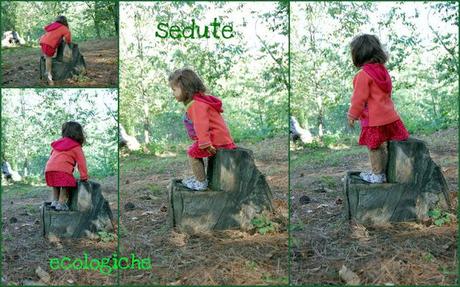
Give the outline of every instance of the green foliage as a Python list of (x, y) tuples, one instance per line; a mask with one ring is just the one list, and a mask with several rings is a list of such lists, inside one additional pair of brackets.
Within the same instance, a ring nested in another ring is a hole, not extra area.
[(2, 91), (2, 160), (6, 160), (11, 164), (12, 168), (20, 173), (24, 179), (24, 183), (37, 184), (43, 181), (44, 169), (51, 150), (50, 143), (61, 137), (61, 127), (64, 122), (71, 120), (78, 121), (83, 127), (87, 142), (83, 147), (90, 177), (102, 177), (116, 174), (118, 159), (118, 139), (116, 115), (116, 94), (111, 90), (63, 90), (33, 89), (19, 90), (11, 89)]
[(390, 4), (374, 2), (330, 2), (291, 2), (291, 73), (292, 83), (291, 102), (291, 114), (297, 118), (303, 127), (308, 128), (314, 135), (322, 140), (327, 140), (327, 136), (334, 136), (331, 141), (342, 142), (344, 136), (350, 135), (357, 136), (356, 130), (351, 134), (346, 124), (346, 116), (352, 92), (352, 80), (357, 70), (352, 64), (349, 45), (353, 37), (361, 33), (371, 33), (377, 35), (390, 55), (387, 65), (394, 83), (392, 98), (399, 113), (409, 132), (430, 132), (457, 125), (458, 117), (458, 2), (412, 3), (395, 2)]
[(449, 214), (448, 214), (444, 212), (439, 209), (436, 209), (428, 211), (428, 216), (433, 219), (434, 224), (437, 226), (441, 226), (443, 225), (451, 222)]
[[(203, 80), (210, 93), (222, 99), (224, 111), (223, 115), (235, 140), (260, 139), (287, 133), (288, 112), (287, 81), (287, 4), (266, 4), (271, 8), (263, 7), (264, 12), (259, 11), (262, 6), (258, 3), (178, 2), (163, 2), (147, 3), (121, 3), (122, 7), (125, 12), (121, 20), (120, 69), (123, 76), (120, 80), (120, 88), (122, 96), (120, 100), (120, 120), (129, 135), (134, 136), (152, 152), (159, 152), (174, 148), (174, 145), (191, 144), (182, 122), (184, 111), (182, 104), (177, 103), (172, 95), (167, 79), (169, 74), (177, 68), (189, 67), (196, 71)], [(206, 41), (195, 39), (165, 39), (155, 38), (155, 28), (157, 23), (162, 22), (174, 23), (182, 27), (189, 24), (194, 18), (198, 25), (207, 25), (206, 19), (209, 14), (216, 15), (220, 23), (232, 23), (235, 37), (231, 39), (210, 39)], [(245, 13), (245, 17), (232, 17)]]
[(11, 30), (17, 31), (21, 37), (25, 39), (27, 45), (38, 45), (38, 40), (44, 32), (43, 27), (52, 22), (59, 15), (63, 15), (67, 17), (73, 40), (77, 42), (95, 38), (101, 38), (117, 36), (118, 32), (118, 3), (115, 1), (87, 1), (83, 2), (55, 1), (43, 1), (39, 2), (31, 1), (2, 1), (1, 7), (2, 19), (1, 17), (2, 33)]
[(270, 285), (287, 285), (289, 282), (288, 276), (274, 277), (272, 277), (272, 275), (268, 273), (266, 273), (262, 276), (262, 280), (264, 280), (264, 282)]
[(116, 240), (115, 234), (111, 232), (99, 231), (98, 234), (99, 237), (102, 242), (110, 242)]
[(274, 232), (276, 229), (274, 224), (270, 219), (263, 215), (262, 215), (254, 217), (251, 221), (251, 223), (257, 231), (258, 232), (263, 235), (265, 235), (267, 233)]

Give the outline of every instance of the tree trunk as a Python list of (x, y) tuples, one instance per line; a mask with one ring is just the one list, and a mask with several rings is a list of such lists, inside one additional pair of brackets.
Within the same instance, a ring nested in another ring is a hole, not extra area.
[(428, 211), (439, 208), (451, 208), (447, 184), (439, 166), (434, 163), (424, 142), (410, 137), (407, 141), (390, 141), (389, 148), (389, 157), (387, 169), (387, 175), (388, 183), (380, 184), (369, 184), (361, 180), (358, 172), (348, 172), (345, 180), (346, 212), (347, 217), (363, 224), (380, 224), (394, 222), (424, 220), (428, 218)]
[(263, 212), (272, 210), (272, 195), (265, 178), (256, 167), (251, 151), (239, 148), (234, 150), (219, 150), (215, 157), (209, 158), (207, 172), (210, 191), (194, 192), (183, 186), (180, 180), (173, 179), (170, 186), (169, 197), (168, 217), (170, 226), (188, 233), (199, 233), (214, 230), (237, 229), (248, 230), (252, 228), (252, 219)]

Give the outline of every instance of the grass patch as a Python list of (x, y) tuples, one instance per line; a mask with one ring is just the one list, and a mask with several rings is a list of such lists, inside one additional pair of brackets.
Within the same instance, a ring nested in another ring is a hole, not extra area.
[(159, 157), (154, 155), (146, 154), (132, 154), (128, 157), (120, 159), (120, 172), (128, 172), (132, 173), (137, 172), (162, 173), (164, 173), (168, 168), (172, 168), (172, 166), (179, 163), (183, 163), (187, 161), (185, 154), (178, 154), (173, 157)]
[(39, 54), (40, 50), (39, 47), (17, 47), (13, 48), (2, 48), (2, 55), (5, 56), (21, 56), (28, 55), (36, 53)]
[(327, 148), (312, 148), (299, 151), (291, 152), (291, 156), (290, 165), (291, 169), (295, 169), (300, 167), (306, 164), (311, 165), (315, 165), (322, 166), (327, 164), (327, 166), (337, 166), (341, 163), (346, 161), (345, 157), (354, 156), (366, 153), (366, 149), (362, 147), (356, 146), (352, 146), (351, 148), (338, 150), (334, 150)]
[(43, 193), (48, 192), (52, 189), (50, 189), (46, 187), (40, 187), (27, 184), (19, 183), (15, 183), (7, 186), (2, 186), (2, 192), (5, 197), (25, 198), (30, 197), (38, 197)]
[(154, 195), (162, 195), (164, 191), (164, 188), (158, 185), (154, 184), (148, 184), (148, 188), (150, 192)]

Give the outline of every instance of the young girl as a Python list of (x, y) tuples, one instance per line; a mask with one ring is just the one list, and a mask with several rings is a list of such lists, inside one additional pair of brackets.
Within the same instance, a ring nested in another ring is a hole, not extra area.
[(361, 124), (361, 132), (359, 140), (359, 145), (366, 145), (369, 150), (369, 154), (372, 170), (371, 172), (363, 172), (359, 175), (363, 180), (372, 183), (381, 183), (386, 182), (387, 148), (387, 141), (392, 140), (402, 141), (407, 139), (409, 135), (394, 107), (391, 97), (392, 87), (391, 77), (384, 65), (388, 58), (382, 47), (380, 42), (376, 36), (364, 34), (354, 38), (350, 45), (353, 63), (356, 67), (361, 69), (354, 78), (353, 83), (354, 89), (351, 101), (351, 106), (348, 112), (348, 123), (352, 128), (354, 125), (354, 121), (359, 119)]
[(187, 187), (193, 190), (206, 190), (208, 185), (206, 177), (204, 163), (203, 159), (215, 155), (217, 149), (235, 149), (236, 147), (228, 129), (221, 114), (223, 112), (221, 100), (213, 96), (205, 94), (206, 89), (202, 81), (196, 73), (189, 69), (178, 69), (169, 76), (169, 84), (177, 101), (182, 102), (185, 107), (185, 113), (183, 121), (189, 136), (194, 142), (188, 149), (187, 153), (194, 176), (183, 180), (182, 183)]
[[(66, 42), (70, 48), (71, 42), (71, 33), (69, 29), (67, 20), (65, 16), (58, 16), (54, 22), (44, 27), (45, 33), (40, 39), (41, 50), (46, 60), (46, 69), (48, 81), (49, 85), (54, 85), (51, 72), (52, 70), (52, 59), (59, 45), (58, 54), (62, 56), (63, 50), (63, 43), (61, 46), (62, 38), (64, 37)], [(62, 51), (59, 51), (61, 49)]]
[(80, 175), (80, 180), (84, 181), (88, 179), (86, 162), (82, 147), (85, 141), (82, 127), (78, 122), (70, 121), (63, 124), (62, 129), (62, 138), (59, 139), (51, 143), (52, 151), (49, 159), (46, 165), (45, 172), (45, 176), (47, 185), (53, 188), (53, 200), (51, 206), (57, 210), (62, 211), (70, 210), (67, 202), (72, 188), (76, 187), (76, 181), (72, 174), (76, 164)]

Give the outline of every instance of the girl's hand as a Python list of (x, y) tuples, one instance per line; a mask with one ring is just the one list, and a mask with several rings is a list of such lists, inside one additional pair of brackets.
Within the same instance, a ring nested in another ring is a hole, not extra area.
[(348, 117), (348, 123), (349, 127), (354, 128), (355, 119), (354, 119), (350, 117)]
[(216, 152), (216, 148), (211, 145), (212, 146), (208, 146), (206, 149), (207, 151), (213, 155), (215, 155), (217, 151)]

